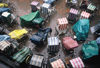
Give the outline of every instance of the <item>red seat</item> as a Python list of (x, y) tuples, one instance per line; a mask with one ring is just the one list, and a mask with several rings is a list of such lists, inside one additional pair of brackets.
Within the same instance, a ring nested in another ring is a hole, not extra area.
[(63, 41), (63, 46), (68, 50), (72, 49), (76, 47), (78, 47), (78, 43), (70, 37), (67, 37), (63, 38), (63, 39), (62, 43)]

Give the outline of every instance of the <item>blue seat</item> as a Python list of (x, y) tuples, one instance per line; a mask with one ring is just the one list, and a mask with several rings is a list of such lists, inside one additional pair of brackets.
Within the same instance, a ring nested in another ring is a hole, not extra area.
[(0, 8), (0, 13), (8, 11), (10, 11), (10, 8)]
[(32, 35), (31, 39), (30, 37), (31, 42), (32, 42), (37, 45), (42, 45), (47, 38), (48, 34), (48, 33), (52, 31), (51, 28), (48, 28), (44, 29), (39, 29), (39, 30), (36, 34)]
[(10, 36), (6, 35), (0, 35), (0, 41), (9, 40), (10, 40)]

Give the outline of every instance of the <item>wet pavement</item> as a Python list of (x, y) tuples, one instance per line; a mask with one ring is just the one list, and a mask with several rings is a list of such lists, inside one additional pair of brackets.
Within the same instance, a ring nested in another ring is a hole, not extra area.
[[(51, 36), (55, 36), (55, 26), (57, 25), (57, 21), (55, 21), (59, 18), (68, 16), (67, 15), (67, 11), (68, 7), (67, 9), (65, 5), (65, 0), (59, 0), (55, 3), (55, 7), (57, 11), (53, 16), (52, 15), (50, 21), (47, 25), (47, 27), (51, 27), (53, 31)], [(31, 0), (12, 0), (13, 3), (16, 8), (16, 10), (15, 14), (19, 16), (22, 16), (27, 14), (31, 12), (31, 8), (30, 3), (33, 1)], [(31, 48), (32, 48), (34, 54), (40, 54), (44, 55), (45, 58), (48, 58), (48, 55), (49, 57), (50, 58), (51, 57), (51, 55), (50, 57), (47, 52), (47, 45), (43, 45), (45, 46), (41, 45), (42, 46), (44, 47), (40, 48), (36, 48), (34, 44), (29, 41), (29, 38), (27, 41), (23, 42), (24, 44), (22, 46), (26, 45), (27, 46)], [(62, 47), (61, 45), (59, 53), (55, 56), (58, 58), (62, 58), (61, 59), (65, 60), (65, 57), (72, 56), (70, 55), (62, 49)], [(91, 26), (95, 25), (100, 18), (100, 15), (99, 17), (100, 13), (100, 10), (97, 12), (98, 14), (93, 20), (93, 21), (90, 22)], [(93, 40), (95, 40), (94, 36), (90, 33), (92, 32), (89, 32), (89, 35), (87, 40), (85, 41), (87, 42)], [(79, 47), (75, 49), (76, 56), (80, 56), (81, 45), (81, 43)], [(95, 4), (98, 6), (100, 6), (99, 3), (100, 5), (100, 1), (98, 0), (96, 3), (96, 0), (94, 0)], [(32, 31), (33, 35), (36, 31), (37, 33), (37, 29), (31, 28), (33, 29)], [(90, 64), (90, 67), (88, 66), (87, 64), (86, 68), (93, 68), (95, 67), (95, 65), (93, 65), (94, 67), (92, 67)], [(42, 4), (43, 3), (42, 0), (35, 0), (38, 1)], [(68, 24), (69, 28), (71, 28), (72, 25), (69, 24), (69, 26)], [(68, 31), (70, 31), (68, 36), (70, 36), (70, 33), (72, 33), (71, 30)], [(29, 34), (29, 37), (31, 37), (31, 34)], [(20, 26), (17, 28), (22, 28)], [(18, 22), (20, 23), (19, 19)]]

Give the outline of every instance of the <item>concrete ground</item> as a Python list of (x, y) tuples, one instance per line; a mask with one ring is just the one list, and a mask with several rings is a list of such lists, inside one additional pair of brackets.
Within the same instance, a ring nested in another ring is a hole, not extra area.
[[(55, 13), (52, 17), (51, 15), (51, 20), (50, 21), (47, 25), (47, 27), (51, 27), (53, 31), (51, 36), (54, 36), (55, 32), (55, 27), (57, 23), (56, 20), (59, 18), (68, 16), (67, 15), (67, 9), (68, 9), (65, 5), (65, 0), (58, 0), (55, 4), (56, 6), (55, 7), (57, 11), (57, 13)], [(33, 1), (31, 0), (12, 0), (13, 3), (15, 8), (16, 8), (16, 10), (15, 14), (19, 15), (17, 16), (22, 16), (31, 12), (31, 8), (30, 3)], [(47, 52), (47, 46), (46, 45), (41, 48), (35, 48), (35, 45), (28, 40), (29, 41), (24, 42), (23, 46), (24, 45), (25, 45), (31, 48), (32, 48), (34, 54), (40, 54), (44, 55), (45, 58), (50, 58), (53, 56), (49, 56)], [(62, 47), (61, 45), (59, 53), (54, 57), (59, 58), (60, 58), (64, 60), (65, 60), (65, 57), (69, 57), (73, 55), (71, 54), (69, 54), (62, 49)], [(100, 15), (99, 17), (100, 13), (100, 9), (97, 13), (96, 17), (92, 20), (94, 21), (91, 21), (90, 25), (91, 23), (91, 27), (92, 26), (96, 24), (99, 19), (100, 21)], [(75, 49), (75, 52), (76, 56), (74, 57), (81, 56), (80, 54), (81, 46), (83, 44), (79, 44), (80, 46), (79, 47)], [(89, 35), (87, 41), (86, 39), (86, 43), (88, 41), (95, 40), (94, 36), (90, 33), (92, 32), (89, 32)], [(96, 65), (97, 63), (92, 65), (90, 64), (91, 65), (87, 64), (86, 63), (86, 68), (98, 68), (100, 67), (96, 67)], [(99, 8), (100, 1), (99, 0), (97, 1), (98, 0), (93, 0), (93, 1)], [(31, 28), (33, 29), (32, 33), (38, 32), (37, 31), (37, 29)], [(38, 1), (42, 4), (43, 3), (42, 0), (35, 0)], [(70, 36), (71, 30), (67, 31), (70, 33), (68, 34), (66, 35), (69, 36)], [(72, 25), (69, 24), (70, 25), (68, 25), (70, 29), (71, 27)], [(22, 28), (20, 26), (17, 28)], [(20, 23), (20, 21), (17, 22)]]

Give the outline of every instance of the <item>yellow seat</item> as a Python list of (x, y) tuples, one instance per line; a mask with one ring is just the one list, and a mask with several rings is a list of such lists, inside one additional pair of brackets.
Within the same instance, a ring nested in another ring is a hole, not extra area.
[(10, 37), (13, 39), (20, 39), (24, 36), (23, 35), (28, 33), (29, 32), (25, 29), (18, 29), (16, 30), (15, 30), (9, 33)]
[(0, 3), (0, 7), (8, 7), (8, 4), (2, 3)]

